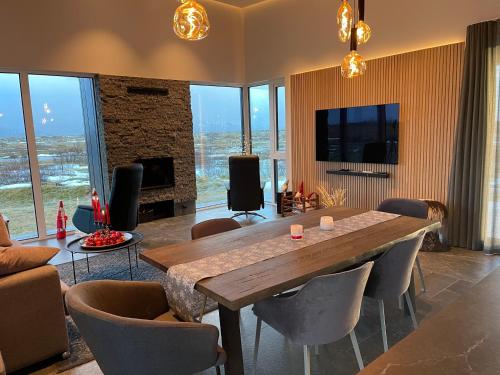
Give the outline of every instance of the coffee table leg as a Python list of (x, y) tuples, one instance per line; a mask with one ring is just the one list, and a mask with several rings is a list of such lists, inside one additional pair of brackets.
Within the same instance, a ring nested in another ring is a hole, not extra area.
[(134, 245), (135, 253), (136, 267), (139, 268), (138, 260), (137, 245), (137, 244)]
[(222, 345), (227, 354), (228, 359), (224, 366), (226, 375), (244, 375), (244, 370), (241, 341), (240, 324), (240, 318), (239, 311), (233, 311), (220, 304), (219, 305), (219, 313), (221, 329)]
[(77, 284), (76, 275), (75, 267), (74, 254), (75, 253), (71, 252), (72, 260), (72, 266), (73, 270), (74, 282), (75, 286)]
[(133, 280), (132, 269), (131, 262), (130, 247), (127, 247), (128, 255), (129, 265), (130, 279)]
[(87, 253), (86, 256), (86, 260), (88, 273), (90, 273), (89, 262), (89, 258)]

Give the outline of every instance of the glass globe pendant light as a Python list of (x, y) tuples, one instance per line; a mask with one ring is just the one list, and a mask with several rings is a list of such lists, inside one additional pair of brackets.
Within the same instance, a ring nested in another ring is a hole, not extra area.
[(358, 45), (366, 43), (370, 38), (371, 36), (371, 29), (368, 24), (364, 22), (365, 8), (365, 0), (359, 0), (359, 7), (358, 9), (359, 19), (355, 26), (356, 27), (356, 31), (357, 43)]
[(341, 73), (344, 78), (352, 78), (357, 77), (364, 74), (366, 70), (366, 63), (362, 56), (357, 52), (357, 47), (356, 28), (352, 28), (351, 33), (351, 45), (350, 52), (345, 56), (341, 65)]
[(181, 0), (182, 4), (176, 9), (173, 22), (173, 28), (176, 35), (180, 38), (185, 40), (194, 41), (204, 39), (208, 34), (210, 26), (206, 10), (201, 4), (194, 0)]
[(338, 35), (341, 42), (346, 42), (349, 40), (353, 21), (353, 12), (351, 7), (347, 0), (342, 0), (342, 3), (338, 10), (337, 15), (337, 23), (339, 27)]

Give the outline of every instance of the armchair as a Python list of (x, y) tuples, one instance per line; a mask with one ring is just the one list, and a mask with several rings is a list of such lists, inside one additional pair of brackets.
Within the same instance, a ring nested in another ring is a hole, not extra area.
[[(142, 181), (143, 171), (143, 166), (140, 164), (133, 164), (129, 165), (115, 167), (113, 171), (112, 183), (112, 187), (109, 201), (110, 217), (112, 229), (122, 231), (127, 231), (134, 230), (138, 224), (138, 218), (139, 198)], [(93, 217), (93, 210), (91, 206), (87, 205), (79, 205), (73, 217), (73, 223), (77, 229), (85, 233), (91, 233), (95, 232), (96, 228)]]
[(232, 216), (233, 218), (244, 214), (248, 219), (248, 215), (253, 215), (261, 217), (265, 219), (263, 215), (252, 211), (264, 208), (264, 190), (261, 185), (260, 178), (260, 172), (259, 157), (255, 155), (229, 156), (229, 173), (230, 177), (229, 188), (227, 192), (228, 209), (234, 211), (241, 211)]

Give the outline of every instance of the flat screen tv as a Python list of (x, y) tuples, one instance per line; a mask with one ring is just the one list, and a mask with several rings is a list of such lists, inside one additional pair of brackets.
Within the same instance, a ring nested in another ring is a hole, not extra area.
[(399, 104), (383, 104), (369, 106), (316, 110), (316, 161), (328, 161), (362, 163), (398, 164), (398, 139), (399, 117)]

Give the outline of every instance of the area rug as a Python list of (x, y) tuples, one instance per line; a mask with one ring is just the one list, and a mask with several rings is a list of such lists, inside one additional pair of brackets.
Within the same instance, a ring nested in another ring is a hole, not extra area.
[[(76, 274), (78, 283), (85, 281), (96, 280), (130, 280), (128, 255), (126, 250), (89, 257), (90, 272), (87, 271), (86, 259), (76, 261), (75, 266)], [(57, 363), (55, 372), (60, 373), (94, 360), (93, 355), (84, 341), (81, 337), (76, 326), (70, 317), (67, 317), (68, 332), (70, 341), (70, 357)], [(164, 284), (165, 274), (161, 271), (140, 260), (136, 268), (135, 255), (131, 250), (133, 279), (140, 281), (156, 281)], [(62, 264), (57, 266), (61, 279), (69, 285), (74, 285), (72, 262)]]

